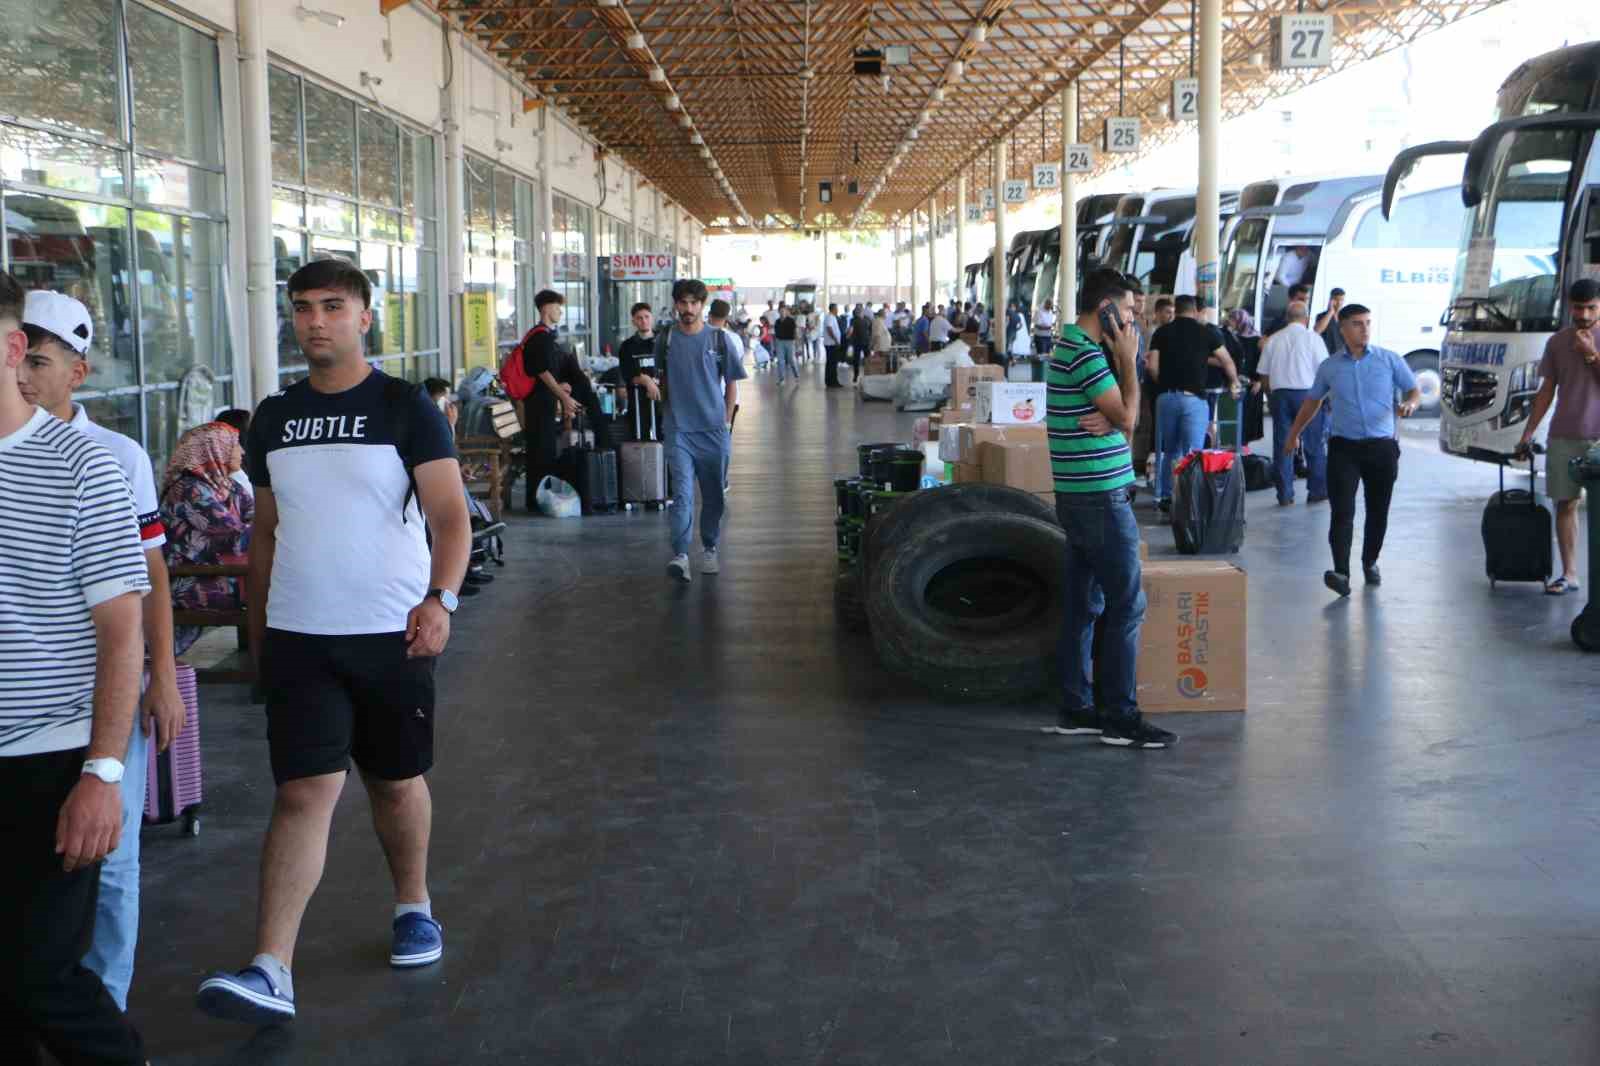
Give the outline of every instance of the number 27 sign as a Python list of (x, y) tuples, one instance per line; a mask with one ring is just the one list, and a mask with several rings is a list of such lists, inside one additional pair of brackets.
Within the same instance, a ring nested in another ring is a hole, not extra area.
[(1289, 14), (1280, 17), (1276, 55), (1279, 69), (1313, 68), (1330, 66), (1332, 62), (1333, 34), (1333, 16), (1328, 14)]

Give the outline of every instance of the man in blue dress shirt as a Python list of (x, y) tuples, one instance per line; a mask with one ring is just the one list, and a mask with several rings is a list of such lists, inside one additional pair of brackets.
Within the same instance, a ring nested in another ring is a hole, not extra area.
[[(1323, 575), (1326, 586), (1341, 596), (1350, 595), (1350, 563), (1357, 484), (1363, 485), (1366, 511), (1362, 557), (1365, 580), (1370, 587), (1382, 584), (1377, 562), (1383, 543), (1400, 452), (1394, 413), (1409, 418), (1420, 401), (1420, 393), (1411, 370), (1397, 353), (1371, 344), (1371, 312), (1360, 304), (1348, 304), (1339, 311), (1339, 326), (1344, 347), (1319, 366), (1314, 383), (1288, 434), (1285, 449), (1292, 454), (1302, 433), (1330, 394), (1331, 426), (1327, 463), (1327, 476), (1332, 509), (1329, 538), (1334, 567)], [(1397, 406), (1396, 393), (1404, 394)]]

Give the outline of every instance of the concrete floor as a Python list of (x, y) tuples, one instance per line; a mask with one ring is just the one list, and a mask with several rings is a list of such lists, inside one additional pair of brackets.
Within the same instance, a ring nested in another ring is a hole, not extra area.
[(1381, 589), (1335, 603), (1323, 587), (1327, 509), (1276, 510), (1270, 492), (1254, 494), (1243, 562), (1250, 569), (1251, 709), (1245, 714), (1164, 717), (1184, 738), (1175, 751), (1134, 753), (1037, 733), (1049, 706), (941, 707), (879, 674), (869, 646), (832, 626), (832, 474), (852, 467), (856, 441), (908, 435), (911, 416), (820, 390), (816, 374), (780, 395), (765, 375), (745, 387), (721, 576), (681, 588), (664, 580), (665, 517), (641, 514), (564, 522), (514, 518), (501, 579), (463, 611), (441, 670), (432, 891), (448, 949), (440, 966), (400, 975), (385, 966), (391, 890), (359, 788), (346, 791), (325, 879), (307, 917), (296, 968), (300, 1020), (257, 1034), (200, 1017), (191, 1000), (203, 972), (248, 961), (255, 902), (255, 864), (272, 797), (261, 714), (224, 687), (202, 693), (208, 808), (198, 840), (161, 828), (145, 832), (145, 921), (131, 1006), (158, 1063), (925, 1064), (1572, 1064), (1600, 1059), (1600, 726), (1600, 658), (1584, 658), (1566, 639), (1578, 600), (1546, 598), (1533, 586), (1487, 587), (1476, 526), (1493, 471), (1440, 456), (1425, 432), (1408, 437)]

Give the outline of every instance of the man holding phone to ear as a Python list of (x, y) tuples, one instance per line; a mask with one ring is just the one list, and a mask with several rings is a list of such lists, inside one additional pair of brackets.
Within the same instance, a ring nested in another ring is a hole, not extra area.
[[(1132, 510), (1133, 471), (1128, 440), (1138, 416), (1140, 389), (1135, 368), (1137, 349), (1133, 293), (1126, 278), (1112, 269), (1090, 273), (1080, 292), (1077, 320), (1061, 328), (1047, 371), (1047, 425), (1058, 520), (1066, 533), (1064, 613), (1059, 649), (1064, 694), (1057, 725), (1045, 730), (1064, 735), (1098, 735), (1102, 743), (1117, 747), (1166, 748), (1178, 742), (1175, 735), (1144, 722), (1136, 701), (1136, 670), (1140, 630), (1145, 610), (1137, 523)], [(1096, 619), (1103, 616), (1105, 622), (1098, 662), (1094, 661)]]

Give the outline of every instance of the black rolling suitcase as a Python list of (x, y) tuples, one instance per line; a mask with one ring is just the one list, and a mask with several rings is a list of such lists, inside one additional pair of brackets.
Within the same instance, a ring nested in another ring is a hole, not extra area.
[(1550, 511), (1538, 501), (1536, 493), (1536, 458), (1530, 454), (1530, 486), (1528, 490), (1504, 489), (1504, 463), (1500, 463), (1500, 488), (1487, 502), (1481, 522), (1481, 530), (1485, 551), (1485, 570), (1491, 584), (1504, 581), (1545, 583), (1553, 572), (1552, 519)]
[(584, 515), (615, 513), (621, 507), (617, 452), (609, 449), (583, 448), (572, 452), (574, 479), (573, 483), (578, 493)]

